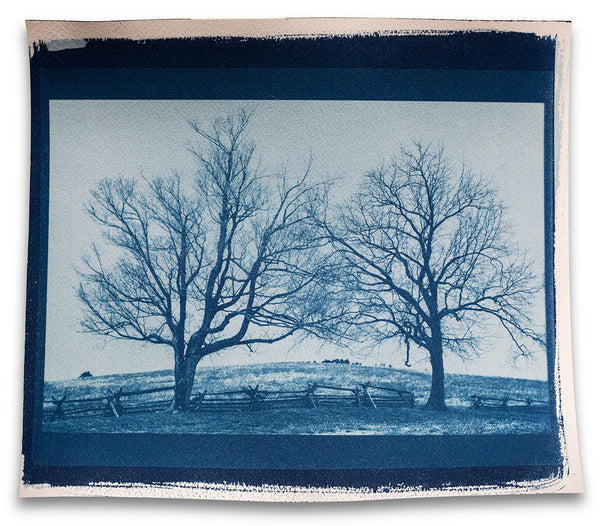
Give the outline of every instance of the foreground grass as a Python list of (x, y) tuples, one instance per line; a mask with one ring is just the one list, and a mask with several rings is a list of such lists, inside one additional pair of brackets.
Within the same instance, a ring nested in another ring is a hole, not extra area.
[(119, 418), (107, 417), (83, 417), (44, 423), (44, 430), (60, 432), (147, 433), (241, 434), (365, 434), (388, 435), (418, 435), (543, 433), (549, 431), (548, 416), (543, 414), (526, 414), (495, 411), (476, 411), (468, 409), (456, 409), (441, 413), (415, 408), (383, 408), (328, 407), (313, 409), (307, 408), (271, 409), (264, 411), (213, 411), (173, 414), (165, 412), (146, 414), (125, 415)]
[[(360, 408), (348, 406), (309, 408), (270, 408), (264, 411), (234, 410), (174, 414), (163, 412), (124, 415), (120, 417), (80, 417), (44, 423), (44, 431), (71, 432), (241, 434), (366, 434), (423, 435), (509, 433), (541, 433), (549, 431), (549, 418), (547, 414), (492, 410), (475, 411), (469, 408), (469, 397), (473, 394), (496, 397), (528, 398), (547, 401), (547, 387), (545, 382), (516, 379), (462, 375), (448, 375), (446, 384), (448, 412), (434, 412), (420, 409), (427, 399), (430, 383), (429, 375), (398, 369), (338, 364), (278, 363), (246, 366), (211, 367), (199, 368), (194, 388), (215, 392), (233, 390), (250, 385), (259, 385), (261, 389), (304, 389), (311, 382), (327, 385), (354, 387), (363, 383), (409, 390), (415, 394), (417, 408)], [(107, 389), (116, 390), (121, 387), (129, 391), (173, 384), (173, 376), (167, 371), (130, 375), (117, 375), (49, 383), (45, 387), (45, 399), (66, 394), (68, 398), (81, 398), (106, 395)]]

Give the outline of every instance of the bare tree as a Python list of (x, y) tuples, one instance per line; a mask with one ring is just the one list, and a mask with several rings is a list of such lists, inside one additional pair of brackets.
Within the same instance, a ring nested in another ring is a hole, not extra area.
[(214, 122), (211, 130), (205, 131), (196, 123), (190, 123), (199, 138), (199, 145), (189, 148), (200, 164), (195, 189), (187, 189), (179, 175), (151, 180), (104, 179), (93, 192), (87, 212), (102, 228), (108, 251), (93, 247), (93, 257), (87, 257), (78, 294), (86, 310), (82, 325), (86, 331), (127, 340), (134, 340), (171, 347), (173, 351), (175, 384), (174, 410), (188, 409), (197, 366), (202, 357), (235, 347), (274, 343), (298, 333), (316, 332), (322, 319), (330, 315), (334, 304), (325, 292), (324, 281), (333, 279), (332, 268), (308, 220), (324, 195), (324, 187), (307, 183), (308, 171), (292, 183), (284, 174), (269, 176), (260, 171), (254, 158), (254, 146), (246, 136), (251, 114), (241, 111)]
[(428, 351), (432, 373), (432, 382), (427, 408), (445, 409), (444, 378), (444, 351), (465, 354), (477, 352), (477, 338), (484, 322), (494, 320), (508, 333), (517, 352), (524, 355), (531, 352), (531, 343), (543, 341), (532, 328), (528, 311), (533, 296), (539, 289), (531, 266), (519, 252), (512, 240), (503, 205), (489, 186), (464, 167), (459, 173), (454, 173), (442, 149), (415, 144), (415, 148), (402, 148), (399, 158), (367, 175), (361, 189), (333, 220), (318, 222), (325, 235), (345, 262), (345, 286), (352, 294), (352, 315), (345, 320), (377, 343), (394, 338), (408, 346), (412, 343)]

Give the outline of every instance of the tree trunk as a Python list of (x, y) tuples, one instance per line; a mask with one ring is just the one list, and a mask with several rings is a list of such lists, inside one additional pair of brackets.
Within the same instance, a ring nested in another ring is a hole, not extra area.
[(429, 409), (438, 410), (446, 410), (445, 397), (444, 375), (443, 352), (441, 325), (439, 322), (432, 327), (432, 344), (429, 350), (431, 367), (432, 367), (432, 375), (430, 395), (425, 407)]
[(186, 358), (188, 359), (182, 359), (179, 364), (176, 362), (174, 373), (175, 379), (175, 389), (173, 403), (173, 411), (186, 411), (190, 409), (190, 402), (194, 381), (196, 369), (198, 361), (194, 359)]

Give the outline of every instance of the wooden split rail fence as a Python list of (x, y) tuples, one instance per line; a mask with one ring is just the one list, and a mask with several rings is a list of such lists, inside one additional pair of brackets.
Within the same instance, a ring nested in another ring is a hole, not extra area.
[(528, 399), (511, 398), (507, 397), (501, 398), (488, 397), (479, 395), (471, 395), (471, 408), (476, 409), (498, 409), (506, 411), (513, 410), (518, 410), (528, 412), (545, 412), (549, 410), (549, 405), (547, 401)]
[[(304, 390), (274, 390), (260, 389), (259, 385), (242, 388), (238, 390), (217, 392), (200, 391), (193, 394), (191, 400), (191, 409), (196, 411), (253, 410), (281, 407), (306, 407), (311, 408), (336, 406), (359, 407), (414, 407), (415, 401), (413, 392), (386, 386), (378, 386), (365, 383), (353, 388), (312, 383)], [(52, 420), (83, 416), (99, 416), (103, 415), (117, 417), (127, 414), (167, 410), (172, 404), (173, 395), (163, 396), (175, 389), (172, 385), (143, 390), (125, 391), (122, 388), (116, 391), (107, 390), (105, 396), (70, 399), (65, 395), (44, 400), (44, 418)]]
[[(133, 391), (125, 391), (121, 388), (117, 391), (106, 389), (106, 396), (100, 396), (68, 399), (66, 395), (59, 397), (54, 396), (48, 400), (44, 400), (44, 417), (55, 420), (69, 417), (88, 416), (121, 416), (124, 412), (131, 413), (148, 412), (166, 409), (170, 406), (172, 397), (167, 398), (152, 396), (158, 393), (163, 393), (174, 390), (172, 386), (166, 386), (149, 389)], [(144, 399), (132, 401), (136, 397), (144, 397)]]
[[(194, 393), (191, 399), (191, 409), (197, 411), (258, 410), (281, 407), (365, 407), (374, 408), (397, 407), (415, 407), (415, 398), (413, 392), (388, 386), (379, 386), (368, 383), (359, 384), (355, 387), (344, 387), (312, 383), (306, 389), (286, 390), (276, 390), (260, 389), (258, 385), (231, 391), (214, 392), (202, 391)], [(118, 417), (124, 414), (144, 413), (156, 411), (166, 411), (171, 407), (174, 387), (172, 385), (139, 390), (126, 391), (122, 388), (115, 391), (107, 389), (105, 395), (69, 399), (66, 394), (44, 400), (44, 418), (51, 420), (87, 416), (109, 416)], [(549, 410), (548, 402), (533, 399), (497, 398), (473, 394), (470, 399), (472, 409), (480, 410), (487, 409), (510, 411), (545, 412)]]

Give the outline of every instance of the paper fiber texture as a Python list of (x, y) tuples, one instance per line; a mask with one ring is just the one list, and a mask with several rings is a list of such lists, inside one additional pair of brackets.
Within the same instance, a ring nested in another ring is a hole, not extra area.
[(568, 105), (569, 23), (359, 19), (292, 19), (284, 20), (158, 20), (99, 22), (28, 21), (32, 100), (31, 204), (25, 363), (22, 496), (132, 496), (273, 501), (339, 501), (451, 495), (582, 492), (571, 362), (568, 247)]

